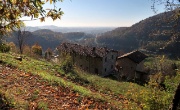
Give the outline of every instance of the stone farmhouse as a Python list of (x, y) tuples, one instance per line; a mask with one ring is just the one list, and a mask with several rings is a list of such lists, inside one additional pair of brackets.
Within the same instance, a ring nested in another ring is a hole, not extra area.
[(144, 64), (143, 60), (148, 57), (146, 55), (137, 50), (135, 51), (133, 51), (129, 53), (123, 55), (117, 58), (116, 67), (117, 72), (118, 70), (117, 77), (120, 81), (121, 78), (128, 80), (139, 80), (143, 81), (143, 80), (145, 81), (147, 79), (148, 75), (145, 71), (144, 68)]
[(118, 52), (114, 50), (110, 49), (105, 48), (107, 47), (102, 48), (96, 47), (83, 46), (78, 44), (66, 43), (62, 43), (61, 45), (57, 47), (58, 50), (60, 54), (67, 53), (69, 53), (72, 58), (73, 62), (76, 66), (81, 68), (81, 69), (90, 73), (93, 73), (101, 76), (105, 76), (112, 72), (115, 68), (116, 60), (118, 56)]

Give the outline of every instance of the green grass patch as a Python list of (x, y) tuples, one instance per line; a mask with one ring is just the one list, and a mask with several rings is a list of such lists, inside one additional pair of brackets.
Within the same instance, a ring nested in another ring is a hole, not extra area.
[[(35, 75), (38, 75), (42, 77), (42, 79), (43, 79), (47, 80), (50, 84), (55, 85), (57, 85), (70, 88), (72, 90), (77, 92), (81, 95), (94, 98), (95, 99), (105, 101), (111, 103), (117, 107), (121, 107), (121, 102), (116, 102), (118, 101), (113, 100), (109, 97), (108, 96), (102, 97), (102, 95), (98, 92), (93, 92), (87, 88), (86, 88), (82, 86), (72, 82), (68, 80), (66, 80), (60, 77), (58, 77), (54, 74), (58, 72), (59, 74), (67, 76), (69, 78), (71, 78), (72, 74), (74, 74), (73, 72), (70, 76), (70, 74), (64, 74), (63, 69), (62, 71), (58, 65), (55, 65), (55, 66), (48, 62), (44, 61), (40, 61), (24, 56), (22, 61), (15, 60), (15, 56), (10, 55), (12, 54), (0, 53), (0, 61), (3, 61), (6, 65), (10, 65), (14, 67), (16, 67), (26, 72), (29, 72)], [(94, 81), (98, 81), (96, 80), (92, 80), (93, 78), (93, 76), (92, 76), (89, 81), (95, 83)], [(102, 88), (102, 92), (103, 90), (105, 88)], [(84, 79), (86, 78), (82, 78), (80, 79)], [(99, 86), (98, 86), (99, 88), (101, 87)], [(118, 87), (117, 85), (116, 89)], [(76, 78), (75, 76), (74, 78)], [(115, 89), (115, 86), (114, 87)]]
[(38, 109), (41, 110), (50, 110), (48, 108), (48, 104), (45, 102), (42, 101), (38, 102)]

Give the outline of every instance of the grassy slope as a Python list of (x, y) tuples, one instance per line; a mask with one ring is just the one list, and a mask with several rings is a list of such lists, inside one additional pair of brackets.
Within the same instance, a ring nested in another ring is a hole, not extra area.
[[(127, 102), (136, 108), (141, 109), (136, 105), (138, 104), (131, 102), (133, 101), (127, 100), (129, 98), (124, 96), (129, 89), (132, 86), (139, 89), (136, 90), (140, 90), (145, 89), (145, 88), (135, 84), (124, 82), (119, 82), (108, 79), (102, 78), (98, 76), (92, 75), (85, 73), (84, 72), (77, 69), (72, 73), (64, 74), (64, 72), (60, 69), (58, 65), (52, 65), (52, 64), (45, 61), (40, 61), (32, 59), (28, 57), (25, 57), (22, 62), (19, 61), (14, 59), (14, 55), (0, 53), (0, 60), (1, 60), (7, 64), (5, 65), (10, 65), (16, 67), (20, 69), (26, 73), (32, 73), (32, 74), (40, 76), (41, 78), (45, 80), (49, 83), (53, 85), (60, 86), (67, 88), (69, 88), (74, 91), (86, 97), (92, 97), (93, 99), (100, 100), (110, 103), (113, 106), (119, 108), (124, 108)], [(77, 78), (79, 80), (81, 80), (76, 82)], [(88, 82), (87, 84), (85, 83)]]
[[(1, 68), (2, 72), (0, 74), (0, 82), (1, 88), (0, 86), (1, 93), (5, 95), (11, 103), (9, 105), (14, 106), (13, 109), (19, 109), (17, 110), (23, 109), (27, 110), (28, 109), (37, 108), (41, 108), (46, 109), (48, 108), (52, 110), (66, 109), (70, 109), (79, 108), (83, 109), (83, 107), (90, 108), (95, 108), (97, 105), (97, 108), (101, 108), (105, 109), (111, 107), (105, 102), (103, 102), (99, 100), (95, 100), (92, 98), (86, 96), (80, 95), (76, 92), (72, 91), (70, 88), (66, 87), (58, 86), (59, 85), (50, 84), (48, 81), (37, 75), (34, 75), (30, 73), (26, 73), (16, 68), (11, 69), (13, 68), (6, 66), (2, 66), (1, 64)], [(2, 109), (1, 106), (0, 104), (0, 109)]]

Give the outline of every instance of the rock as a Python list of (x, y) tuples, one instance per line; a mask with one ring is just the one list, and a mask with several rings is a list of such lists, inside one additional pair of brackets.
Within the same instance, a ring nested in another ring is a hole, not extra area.
[(20, 55), (19, 57), (15, 57), (16, 60), (22, 61), (22, 57)]

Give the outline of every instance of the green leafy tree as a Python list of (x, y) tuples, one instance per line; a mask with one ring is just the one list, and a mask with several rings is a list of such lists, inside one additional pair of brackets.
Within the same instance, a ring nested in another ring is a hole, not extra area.
[(59, 57), (60, 59), (59, 58), (60, 62), (61, 65), (60, 66), (64, 71), (66, 73), (71, 72), (73, 69), (73, 61), (71, 55), (68, 53), (61, 53)]
[(0, 44), (0, 52), (9, 52), (10, 50), (10, 46), (5, 43), (1, 43), (3, 44)]

